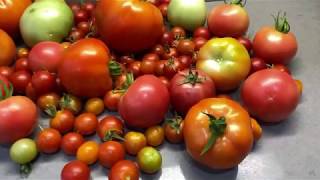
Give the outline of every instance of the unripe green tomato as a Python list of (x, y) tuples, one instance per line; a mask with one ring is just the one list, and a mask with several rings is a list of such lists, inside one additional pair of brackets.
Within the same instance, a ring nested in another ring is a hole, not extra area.
[(206, 5), (204, 0), (171, 0), (168, 7), (168, 14), (167, 16), (169, 21), (171, 25), (176, 26), (180, 26), (187, 30), (192, 31), (196, 29), (196, 28), (204, 25), (206, 20), (207, 13), (206, 12)]
[(31, 139), (27, 138), (23, 138), (15, 142), (10, 148), (10, 157), (12, 160), (13, 161), (19, 164), (25, 164), (31, 162), (37, 155), (37, 149), (35, 141)]
[(45, 41), (50, 41), (61, 42), (69, 33), (72, 27), (73, 23), (73, 15), (72, 11), (66, 3), (61, 0), (38, 0), (28, 7), (25, 11), (21, 18), (20, 23), (20, 30), (24, 41), (27, 45), (31, 47), (40, 42)]
[(143, 172), (151, 174), (156, 172), (160, 170), (162, 165), (162, 158), (160, 152), (155, 149), (156, 148), (150, 147), (144, 147), (144, 148), (140, 150), (137, 156), (137, 161), (140, 168)]

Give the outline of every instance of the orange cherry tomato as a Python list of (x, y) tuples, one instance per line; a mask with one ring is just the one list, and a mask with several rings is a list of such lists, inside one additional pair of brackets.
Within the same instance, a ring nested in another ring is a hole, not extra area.
[(39, 152), (42, 152), (47, 154), (51, 154), (57, 152), (60, 148), (60, 146), (62, 138), (60, 132), (52, 128), (48, 128), (43, 130), (37, 135), (36, 141), (37, 147)]
[(258, 122), (253, 118), (251, 118), (251, 124), (253, 133), (254, 141), (256, 142), (261, 138), (262, 134), (262, 129)]
[(147, 144), (148, 144), (155, 147), (161, 145), (163, 143), (164, 139), (164, 129), (160, 126), (154, 126), (149, 128), (148, 128), (145, 133), (145, 136), (147, 140)]
[[(14, 59), (16, 52), (16, 47), (14, 42), (8, 34), (4, 31), (0, 29), (0, 47), (1, 51), (0, 56), (0, 66), (6, 66), (11, 65)], [(0, 10), (2, 9), (1, 4), (1, 0), (0, 3)]]
[(116, 111), (118, 110), (118, 106), (120, 99), (123, 94), (123, 93), (111, 90), (109, 91), (108, 91), (104, 97), (104, 104), (107, 109), (111, 111)]
[(85, 105), (85, 111), (88, 112), (92, 113), (96, 115), (97, 115), (101, 114), (104, 110), (104, 103), (102, 99), (98, 98), (92, 98), (88, 100)]
[(121, 160), (125, 159), (125, 154), (126, 154), (124, 146), (120, 143), (116, 141), (108, 141), (100, 145), (98, 158), (101, 165), (107, 168), (111, 168), (114, 164)]
[(183, 130), (184, 122), (181, 117), (180, 118), (176, 118), (170, 119), (167, 120), (164, 126), (164, 131), (166, 139), (171, 143), (181, 143), (183, 140)]
[(75, 131), (83, 135), (90, 135), (96, 132), (96, 129), (98, 125), (98, 121), (96, 115), (92, 113), (84, 113), (80, 115), (75, 119), (74, 127), (75, 125)]
[(147, 141), (145, 135), (139, 132), (135, 132), (131, 131), (126, 134), (124, 138), (124, 145), (127, 152), (128, 153), (132, 155), (136, 155), (141, 149), (147, 145)]
[(78, 148), (76, 156), (77, 158), (77, 160), (79, 160), (89, 165), (90, 165), (96, 162), (98, 158), (99, 148), (99, 144), (94, 141), (88, 141), (84, 143)]
[(64, 134), (72, 130), (74, 126), (75, 117), (74, 116), (71, 111), (64, 109), (55, 113), (55, 115), (50, 121), (50, 127), (55, 129), (59, 131), (60, 133)]

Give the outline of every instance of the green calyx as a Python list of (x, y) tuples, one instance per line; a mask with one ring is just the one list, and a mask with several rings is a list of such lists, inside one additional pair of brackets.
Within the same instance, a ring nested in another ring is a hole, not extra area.
[(13, 93), (13, 86), (10, 82), (9, 84), (9, 88), (4, 82), (5, 81), (0, 80), (0, 87), (2, 87), (2, 89), (0, 89), (0, 101), (9, 98), (7, 97), (11, 97)]
[(175, 117), (166, 119), (165, 124), (168, 124), (171, 128), (175, 130), (177, 134), (180, 134), (181, 132), (181, 124), (183, 120), (181, 116), (178, 116), (176, 113)]
[(119, 63), (117, 61), (111, 60), (110, 62), (109, 60), (109, 65), (108, 65), (111, 76), (117, 76), (121, 75), (122, 71), (121, 67)]
[(275, 29), (280, 32), (287, 34), (289, 31), (290, 33), (290, 25), (288, 21), (286, 16), (286, 12), (283, 13), (283, 15), (281, 15), (281, 12), (278, 12), (277, 16), (272, 15), (274, 19), (275, 23)]
[(211, 134), (207, 143), (203, 149), (200, 154), (201, 156), (208, 152), (210, 148), (214, 145), (218, 137), (222, 136), (224, 134), (226, 127), (226, 120), (224, 116), (217, 118), (214, 116), (210, 114), (202, 112), (206, 115), (209, 117), (209, 128), (211, 132)]
[(72, 95), (66, 94), (64, 93), (59, 103), (61, 109), (69, 109), (75, 112), (78, 110), (76, 109), (71, 105), (71, 99), (72, 101), (71, 96)]
[(134, 78), (133, 73), (126, 73), (126, 80), (119, 89), (116, 89), (111, 92), (116, 93), (123, 93), (121, 94), (125, 93), (134, 81)]
[(225, 4), (238, 5), (242, 7), (244, 7), (246, 4), (247, 0), (231, 0), (229, 3), (228, 0), (224, 0), (224, 2)]
[(55, 106), (51, 105), (52, 106), (48, 106), (44, 111), (51, 117), (55, 117), (57, 112), (57, 108)]
[(124, 141), (124, 138), (119, 135), (120, 132), (117, 130), (110, 130), (106, 132), (103, 139), (104, 142), (114, 140)]
[(197, 84), (197, 83), (201, 83), (206, 79), (204, 78), (199, 77), (199, 73), (197, 71), (193, 72), (192, 69), (189, 69), (189, 71), (187, 75), (182, 75), (184, 76), (184, 80), (183, 81), (180, 85), (187, 84), (192, 84), (193, 86)]

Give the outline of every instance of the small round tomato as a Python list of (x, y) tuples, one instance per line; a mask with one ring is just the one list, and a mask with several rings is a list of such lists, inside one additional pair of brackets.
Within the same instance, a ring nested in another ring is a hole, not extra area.
[(155, 72), (156, 67), (157, 63), (158, 60), (143, 59), (141, 63), (141, 67), (140, 68), (141, 74), (154, 74)]
[(60, 100), (59, 104), (61, 109), (67, 109), (74, 113), (75, 115), (79, 113), (80, 113), (80, 112), (82, 108), (82, 104), (81, 100), (77, 97), (70, 94), (64, 94)]
[(85, 37), (85, 33), (82, 31), (76, 28), (70, 32), (67, 39), (69, 41), (72, 43), (76, 42), (84, 38)]
[(178, 44), (177, 49), (178, 53), (182, 55), (189, 55), (189, 56), (193, 55), (193, 54), (195, 50), (195, 43), (192, 41), (188, 39), (182, 39), (184, 40), (180, 40)]
[(75, 118), (71, 111), (64, 109), (55, 113), (54, 117), (50, 120), (50, 127), (55, 129), (59, 131), (62, 134), (64, 134), (72, 130), (74, 125), (75, 119)]
[(166, 18), (167, 16), (168, 8), (168, 4), (167, 3), (163, 3), (157, 7), (159, 8), (159, 9), (163, 17)]
[(184, 39), (186, 36), (186, 31), (181, 27), (175, 26), (177, 27), (173, 27), (171, 30), (171, 31), (173, 35), (174, 39)]
[(164, 74), (164, 68), (167, 61), (165, 60), (159, 60), (161, 61), (157, 61), (155, 69), (155, 74), (158, 76), (163, 76)]
[(27, 88), (26, 86), (25, 96), (29, 98), (34, 101), (38, 100), (37, 99), (37, 95), (34, 88), (33, 87), (31, 83), (32, 82), (28, 83)]
[(135, 60), (132, 55), (124, 55), (119, 58), (119, 62), (122, 64), (127, 65), (135, 61)]
[(82, 10), (84, 9), (79, 9), (79, 10), (75, 12), (74, 17), (75, 24), (79, 24), (81, 22), (87, 22), (89, 20), (89, 16), (87, 12), (88, 11)]
[(162, 158), (160, 152), (155, 149), (151, 147), (144, 147), (144, 148), (140, 150), (137, 156), (137, 161), (139, 166), (143, 172), (150, 174), (154, 173), (160, 170), (162, 165)]
[(245, 45), (245, 47), (247, 50), (249, 54), (250, 54), (250, 53), (252, 49), (252, 43), (250, 39), (246, 37), (240, 36), (242, 37), (238, 37), (237, 39), (244, 47)]
[(299, 94), (301, 95), (303, 91), (303, 84), (301, 80), (296, 79), (295, 82), (298, 88)]
[(158, 77), (165, 86), (169, 89), (170, 85), (170, 81), (165, 77), (163, 76), (159, 76), (161, 77)]
[(168, 79), (172, 79), (172, 78), (178, 71), (182, 70), (183, 66), (182, 68), (181, 62), (178, 59), (172, 58), (168, 60), (167, 61), (164, 68), (164, 76), (168, 78)]
[(134, 77), (138, 77), (141, 73), (141, 62), (139, 61), (135, 61), (131, 63), (130, 63), (127, 69), (127, 71), (133, 73)]
[(119, 161), (112, 167), (110, 173), (109, 171), (108, 179), (111, 180), (123, 180), (127, 179), (134, 180), (139, 180), (139, 169), (137, 165), (133, 162), (129, 160), (122, 160), (120, 161)]
[(156, 61), (160, 60), (160, 56), (159, 58), (158, 54), (152, 53), (147, 53), (149, 54), (145, 54), (142, 59), (143, 60), (147, 60)]
[(61, 172), (61, 180), (89, 180), (90, 178), (90, 169), (88, 166), (88, 165), (83, 162), (76, 160), (75, 160), (66, 164), (63, 168)]
[(147, 140), (147, 144), (151, 146), (155, 146), (154, 147), (158, 146), (162, 144), (164, 140), (164, 129), (160, 126), (155, 126), (148, 128), (145, 133), (145, 136)]
[(161, 41), (160, 41), (163, 46), (170, 46), (174, 40), (174, 36), (172, 32), (171, 32), (168, 31), (164, 32), (161, 38)]
[(102, 99), (98, 98), (92, 98), (88, 100), (85, 105), (85, 111), (97, 115), (101, 114), (104, 110), (104, 103)]
[(184, 124), (182, 118), (179, 116), (171, 119), (169, 119), (165, 122), (164, 129), (164, 133), (167, 140), (171, 143), (181, 143), (183, 140), (183, 126)]
[(24, 94), (26, 90), (27, 85), (31, 82), (31, 74), (27, 71), (16, 71), (18, 72), (14, 72), (9, 78), (9, 79), (13, 86), (14, 90), (15, 93), (20, 94)]
[(251, 65), (250, 74), (254, 73), (255, 72), (260, 70), (265, 69), (268, 67), (264, 60), (260, 58), (254, 57), (255, 58), (251, 58)]
[(126, 134), (124, 138), (124, 145), (126, 150), (128, 154), (132, 155), (136, 155), (139, 151), (147, 145), (147, 141), (145, 135), (139, 132), (135, 132), (131, 131)]
[(10, 156), (11, 160), (17, 163), (22, 165), (30, 162), (36, 158), (38, 152), (37, 151), (36, 142), (35, 144), (34, 140), (26, 138), (21, 138), (23, 139), (18, 140), (12, 144), (12, 145), (10, 148)]
[(196, 37), (198, 38), (194, 38), (193, 41), (195, 45), (195, 51), (199, 51), (201, 47), (205, 45), (208, 40), (204, 38), (200, 37)]
[(26, 70), (24, 71), (29, 71), (28, 63), (28, 59), (26, 58), (20, 58), (16, 60), (14, 67), (15, 71)]
[(163, 59), (169, 60), (167, 59), (178, 57), (178, 53), (176, 48), (169, 48), (167, 49), (166, 49), (164, 54), (163, 55)]
[(158, 55), (159, 57), (163, 57), (162, 56), (165, 52), (165, 51), (164, 47), (160, 44), (156, 44), (158, 45), (154, 46), (153, 50), (152, 48), (152, 53), (154, 53)]
[(45, 70), (40, 70), (42, 71), (38, 71), (33, 74), (32, 77), (31, 81), (32, 85), (34, 88), (37, 95), (40, 95), (54, 91), (56, 86), (56, 80), (54, 75), (49, 72)]
[[(0, 28), (0, 47), (1, 51), (0, 56), (0, 66), (6, 66), (11, 65), (11, 64), (13, 61), (15, 56), (16, 48), (15, 44), (11, 37), (4, 31)], [(0, 10), (2, 10), (2, 7), (3, 3), (7, 3), (11, 4), (11, 2), (1, 2), (1, 8)]]
[(80, 30), (85, 34), (89, 33), (90, 31), (90, 26), (89, 22), (86, 22), (84, 21), (77, 24), (77, 29)]
[(208, 28), (206, 27), (198, 27), (198, 29), (197, 27), (193, 33), (193, 38), (197, 38), (200, 37), (205, 39), (208, 40), (211, 38), (211, 34)]
[(89, 15), (90, 16), (91, 16), (93, 11), (94, 11), (95, 7), (95, 3), (91, 2), (87, 1), (89, 2), (86, 2), (81, 5), (81, 9), (84, 9)]
[(40, 96), (37, 100), (37, 106), (43, 111), (44, 111), (50, 107), (55, 107), (57, 109), (59, 107), (59, 103), (60, 97), (57, 93), (46, 93), (48, 94), (44, 94)]
[(43, 129), (38, 135), (36, 139), (36, 142), (38, 150), (43, 153), (50, 154), (57, 152), (60, 148), (62, 138), (60, 133), (56, 129), (50, 128), (46, 128), (48, 129)]
[(81, 134), (73, 132), (72, 132), (65, 134), (62, 139), (61, 145), (61, 149), (63, 150), (65, 154), (70, 155), (76, 155), (78, 149), (85, 141), (85, 140)]
[(75, 131), (83, 135), (90, 135), (96, 132), (96, 129), (98, 125), (98, 121), (96, 115), (92, 113), (83, 113), (76, 117), (74, 125), (75, 129)]
[(108, 141), (100, 145), (98, 156), (99, 162), (101, 165), (107, 168), (111, 168), (114, 164), (121, 160), (123, 160), (125, 159), (125, 155), (126, 153), (123, 145), (120, 143), (116, 141)]
[(115, 116), (107, 116), (100, 120), (97, 128), (97, 132), (99, 136), (102, 141), (108, 141), (113, 139), (117, 137), (122, 135), (124, 131), (124, 127), (122, 121), (118, 118)]
[(280, 64), (275, 64), (271, 66), (271, 68), (279, 70), (279, 71), (289, 73), (287, 74), (291, 75), (291, 72), (289, 68), (284, 65)]
[(76, 156), (77, 156), (77, 160), (79, 160), (87, 164), (92, 164), (96, 162), (98, 158), (99, 148), (99, 144), (94, 141), (88, 141), (84, 143), (78, 148)]
[(0, 75), (4, 76), (4, 77), (8, 78), (12, 75), (14, 71), (13, 68), (12, 68), (8, 66), (0, 66)]
[(18, 59), (23, 58), (27, 58), (29, 54), (29, 49), (25, 48), (18, 48), (17, 53), (17, 57)]
[(185, 69), (190, 68), (190, 67), (192, 64), (193, 60), (191, 56), (183, 55), (180, 56), (176, 59), (180, 62), (181, 66), (181, 69)]
[(255, 119), (251, 118), (251, 122), (252, 130), (255, 143), (256, 142), (261, 138), (262, 134), (262, 129), (260, 125), (259, 124)]
[(111, 90), (109, 91), (108, 91), (104, 97), (104, 105), (108, 110), (112, 111), (116, 111), (118, 110), (118, 106), (120, 99), (123, 94), (123, 93)]

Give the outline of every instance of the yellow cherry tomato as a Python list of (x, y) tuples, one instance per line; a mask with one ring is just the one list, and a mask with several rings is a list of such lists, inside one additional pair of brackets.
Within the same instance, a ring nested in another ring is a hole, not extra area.
[(155, 126), (148, 128), (145, 133), (146, 139), (147, 139), (147, 143), (152, 146), (158, 146), (162, 144), (164, 140), (164, 129), (160, 126)]
[(88, 100), (85, 105), (85, 111), (88, 112), (92, 113), (96, 115), (97, 115), (101, 114), (104, 110), (104, 101), (102, 99), (98, 98), (92, 98)]
[(89, 165), (95, 163), (97, 161), (98, 157), (99, 148), (99, 144), (94, 141), (87, 141), (81, 145), (77, 151), (77, 156), (76, 154), (77, 159)]
[(126, 150), (128, 154), (135, 155), (143, 148), (147, 145), (147, 141), (145, 135), (143, 133), (137, 132), (129, 132), (125, 135), (124, 140), (124, 145)]

